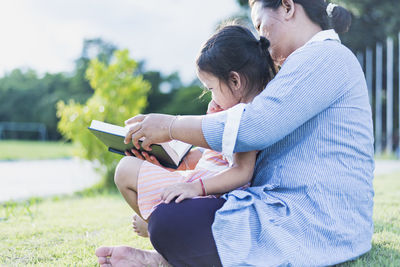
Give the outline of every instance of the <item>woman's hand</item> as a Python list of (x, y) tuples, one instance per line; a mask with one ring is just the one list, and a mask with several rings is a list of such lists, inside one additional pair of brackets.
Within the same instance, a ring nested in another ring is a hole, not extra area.
[(165, 188), (164, 187), (164, 191), (161, 194), (161, 198), (164, 202), (165, 203), (170, 203), (173, 199), (177, 197), (177, 198), (174, 203), (178, 203), (185, 199), (192, 198), (197, 196), (202, 195), (202, 191), (201, 186), (199, 182), (194, 182), (192, 183), (180, 183), (169, 186)]
[(125, 124), (130, 127), (124, 141), (127, 145), (130, 142), (132, 142), (137, 150), (140, 148), (139, 139), (143, 139), (142, 146), (144, 150), (151, 151), (150, 145), (156, 143), (161, 143), (166, 142), (171, 140), (169, 130), (171, 124), (176, 117), (171, 115), (157, 114), (150, 114), (146, 115), (138, 115), (125, 121)]

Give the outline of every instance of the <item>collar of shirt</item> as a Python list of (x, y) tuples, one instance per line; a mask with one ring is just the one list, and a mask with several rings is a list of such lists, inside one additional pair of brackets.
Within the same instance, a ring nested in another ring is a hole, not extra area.
[[(338, 34), (336, 33), (334, 29), (329, 29), (331, 30), (324, 30), (317, 33), (307, 42), (304, 45), (294, 51), (302, 50), (300, 49), (302, 49), (308, 45), (315, 42), (321, 42), (327, 40), (333, 40), (338, 42), (341, 43), (341, 41)], [(292, 55), (289, 55), (289, 56), (285, 61), (286, 63), (287, 59)]]
[(338, 34), (332, 29), (328, 30), (321, 31), (314, 35), (304, 46), (305, 46), (311, 43), (316, 42), (328, 40), (334, 40), (339, 42), (340, 43), (341, 41)]

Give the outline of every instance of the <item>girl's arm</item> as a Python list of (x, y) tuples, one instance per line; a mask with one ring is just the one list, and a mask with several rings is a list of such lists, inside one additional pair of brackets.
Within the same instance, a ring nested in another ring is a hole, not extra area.
[[(203, 180), (202, 181), (207, 195), (226, 193), (247, 184), (252, 179), (256, 158), (257, 151), (249, 151), (251, 152), (235, 153), (234, 156), (234, 162), (233, 166), (225, 170), (210, 178)], [(178, 198), (174, 202), (178, 203), (187, 198), (191, 198), (204, 195), (203, 192), (203, 188), (199, 179), (198, 181), (191, 183), (180, 183), (166, 187), (161, 195), (161, 199), (166, 203), (168, 203), (176, 197)]]

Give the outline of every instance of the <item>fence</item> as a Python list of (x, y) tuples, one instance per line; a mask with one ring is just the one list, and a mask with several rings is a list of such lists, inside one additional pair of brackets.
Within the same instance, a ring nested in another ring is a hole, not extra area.
[[(395, 153), (400, 157), (399, 137), (400, 137), (400, 91), (399, 87), (400, 75), (400, 47), (399, 43), (400, 37), (400, 32), (397, 38), (388, 37), (385, 43), (377, 43), (375, 47), (368, 47), (363, 51), (358, 51), (356, 54), (365, 73), (373, 114), (375, 142), (375, 150), (376, 154), (389, 153)], [(394, 49), (396, 44), (398, 49)]]
[(7, 122), (0, 122), (0, 140), (5, 138), (5, 133), (6, 131), (15, 132), (37, 132), (39, 136), (40, 140), (44, 141), (46, 138), (47, 132), (46, 127), (44, 124), (40, 123), (27, 123)]

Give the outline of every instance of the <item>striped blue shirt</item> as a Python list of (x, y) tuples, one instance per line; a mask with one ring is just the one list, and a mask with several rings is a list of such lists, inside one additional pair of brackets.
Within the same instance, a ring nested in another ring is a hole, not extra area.
[[(259, 150), (252, 185), (248, 190), (236, 190), (224, 195), (227, 200), (223, 207), (217, 212), (212, 230), (223, 266), (320, 266), (331, 265), (353, 259), (370, 250), (373, 231), (372, 211), (373, 207), (373, 179), (374, 161), (372, 116), (365, 79), (361, 67), (352, 52), (329, 36), (329, 32), (324, 31), (317, 34), (320, 38), (298, 49), (288, 57), (277, 75), (253, 101), (245, 106), (241, 119), (234, 151), (239, 152)], [(202, 123), (203, 134), (212, 149), (221, 151), (223, 131), (226, 121), (226, 111), (205, 116)]]

